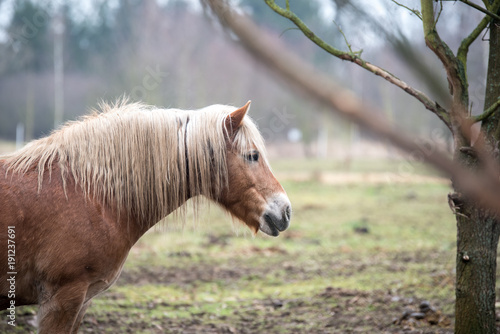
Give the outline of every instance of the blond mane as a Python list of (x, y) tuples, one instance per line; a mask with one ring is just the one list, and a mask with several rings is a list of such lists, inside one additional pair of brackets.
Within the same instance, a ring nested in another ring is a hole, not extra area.
[[(212, 189), (216, 190), (215, 195), (227, 184), (225, 119), (236, 107), (216, 105), (193, 111), (170, 109), (158, 109), (138, 103), (119, 103), (114, 105), (104, 104), (78, 121), (70, 122), (47, 137), (33, 141), (18, 151), (2, 157), (8, 172), (24, 173), (35, 167), (38, 173), (38, 186), (41, 190), (45, 171), (51, 173), (54, 163), (59, 167), (65, 191), (68, 178), (72, 177), (88, 197), (116, 206), (119, 213), (123, 208), (143, 222), (158, 221), (183, 204), (188, 194), (213, 197)], [(252, 121), (247, 115), (234, 140), (235, 147), (242, 155), (254, 146), (265, 156), (263, 139)]]

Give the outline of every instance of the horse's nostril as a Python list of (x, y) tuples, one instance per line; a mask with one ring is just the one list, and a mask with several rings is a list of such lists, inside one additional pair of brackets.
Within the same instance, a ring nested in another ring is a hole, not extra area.
[(284, 214), (286, 221), (290, 221), (291, 217), (291, 206), (289, 205), (287, 205), (284, 211)]

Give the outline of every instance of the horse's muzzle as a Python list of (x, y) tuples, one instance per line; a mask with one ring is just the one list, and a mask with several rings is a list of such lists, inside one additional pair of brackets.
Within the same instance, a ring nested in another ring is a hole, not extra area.
[(263, 213), (260, 219), (260, 226), (259, 228), (262, 232), (271, 236), (278, 236), (280, 232), (286, 230), (289, 226), (291, 218), (291, 205), (289, 200), (285, 194), (280, 194), (272, 197), (269, 201), (266, 209)]

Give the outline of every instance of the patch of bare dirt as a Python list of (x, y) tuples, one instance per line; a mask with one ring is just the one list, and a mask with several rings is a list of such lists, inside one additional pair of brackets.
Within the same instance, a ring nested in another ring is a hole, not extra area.
[[(87, 315), (82, 326), (81, 333), (99, 333), (111, 328), (121, 328), (123, 333), (134, 333), (142, 331), (149, 333), (239, 333), (245, 334), (262, 333), (312, 333), (404, 333), (413, 334), (436, 333), (453, 333), (451, 316), (444, 314), (427, 302), (410, 298), (404, 298), (381, 292), (369, 293), (360, 291), (331, 288), (327, 288), (310, 297), (290, 299), (269, 299), (244, 302), (234, 308), (229, 315), (215, 316), (211, 313), (198, 312), (184, 318), (158, 317), (149, 322), (135, 314), (123, 315), (123, 313), (111, 312), (107, 313), (104, 322), (101, 314), (98, 319), (91, 313)], [(172, 305), (151, 302), (144, 306), (144, 312), (160, 309), (167, 306), (171, 309)], [(175, 305), (180, 310), (188, 309), (192, 305), (186, 303)]]
[(234, 268), (215, 266), (200, 264), (200, 265), (185, 267), (142, 267), (137, 270), (123, 271), (117, 283), (117, 284), (122, 285), (162, 284), (175, 284), (182, 285), (191, 284), (198, 281), (203, 282), (207, 282), (219, 280), (236, 280), (251, 273), (251, 269), (242, 267)]
[[(82, 324), (79, 333), (210, 333), (240, 333), (244, 334), (259, 333), (296, 333), (406, 333), (411, 334), (452, 333), (453, 316), (442, 312), (439, 308), (429, 302), (409, 297), (398, 296), (390, 292), (379, 291), (369, 292), (329, 287), (303, 297), (297, 298), (287, 298), (271, 297), (260, 300), (242, 300), (237, 303), (232, 303), (230, 312), (223, 315), (201, 310), (195, 302), (171, 303), (153, 300), (143, 305), (129, 305), (125, 303), (117, 303), (119, 310), (101, 311), (92, 311), (92, 306)], [(198, 269), (177, 267), (173, 270), (165, 268), (142, 268), (136, 271), (124, 272), (118, 283), (122, 285), (159, 284), (190, 284), (195, 281), (211, 281), (216, 280), (237, 281), (248, 275), (252, 274), (250, 269), (238, 266), (232, 268), (204, 265), (199, 265)], [(27, 330), (23, 333), (36, 332), (34, 311), (27, 310), (19, 313), (17, 317), (18, 324)], [(111, 290), (106, 293), (105, 298), (119, 300), (125, 297)], [(0, 333), (10, 333), (3, 322), (0, 326)], [(289, 268), (288, 273), (293, 276), (298, 269)], [(184, 313), (183, 317), (177, 317), (175, 312)]]

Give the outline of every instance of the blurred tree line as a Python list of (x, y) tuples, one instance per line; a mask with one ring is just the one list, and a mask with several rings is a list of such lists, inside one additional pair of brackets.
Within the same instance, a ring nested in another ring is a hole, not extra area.
[[(206, 13), (191, 1), (121, 0), (113, 1), (95, 0), (85, 5), (76, 1), (38, 0), (4, 1), (0, 1), (0, 12), (7, 12), (1, 8), (9, 6), (10, 14), (0, 39), (0, 139), (14, 140), (17, 123), (25, 124), (26, 141), (46, 134), (54, 127), (54, 45), (56, 38), (54, 26), (57, 18), (63, 22), (62, 36), (64, 79), (64, 119), (74, 119), (101, 101), (112, 101), (125, 94), (134, 100), (165, 107), (196, 108), (215, 103), (242, 105), (249, 99), (253, 100), (251, 115), (256, 119), (268, 141), (285, 140), (288, 129), (300, 128), (306, 145), (327, 132), (349, 142), (370, 134), (359, 134), (343, 122), (311, 111), (315, 106), (288, 91), (233, 43), (217, 34), (219, 27), (205, 17)], [(260, 24), (272, 31), (277, 43), (293, 43), (295, 50), (361, 96), (374, 103), (408, 129), (418, 129), (426, 134), (442, 125), (433, 116), (421, 111), (420, 105), (395, 88), (380, 84), (380, 79), (374, 76), (367, 76), (354, 66), (340, 66), (291, 27), (291, 23), (276, 17), (263, 1), (239, 0), (240, 5)], [(343, 45), (347, 42), (339, 31), (342, 24), (358, 20), (361, 14), (348, 1), (332, 0), (331, 17), (325, 18), (325, 3), (320, 1), (290, 1), (295, 13), (334, 45)], [(354, 48), (363, 48), (369, 59), (382, 65), (389, 63), (412, 84), (417, 78), (385, 44), (375, 28), (368, 28), (369, 20), (362, 20), (357, 30), (344, 31)], [(484, 61), (479, 59), (477, 67), (481, 72)], [(423, 50), (425, 45), (417, 45), (415, 50)], [(390, 10), (399, 10), (395, 4)], [(434, 59), (429, 56), (430, 67)]]

